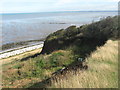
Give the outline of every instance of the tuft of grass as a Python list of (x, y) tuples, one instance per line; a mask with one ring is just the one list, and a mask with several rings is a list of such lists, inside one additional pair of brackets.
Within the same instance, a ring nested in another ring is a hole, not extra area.
[(52, 82), (51, 86), (47, 86), (50, 88), (54, 88), (52, 87), (57, 88), (118, 88), (118, 41), (114, 41), (110, 40), (103, 46), (96, 49), (98, 50), (95, 51), (87, 58), (86, 59), (87, 62), (85, 63), (88, 63), (89, 69), (85, 71), (78, 70), (76, 75), (74, 72), (75, 71), (67, 72), (69, 73), (65, 76), (63, 76), (67, 78), (62, 79), (64, 78), (59, 79), (58, 77), (56, 81), (52, 80)]
[(13, 66), (14, 69), (18, 69), (22, 67), (22, 66), (18, 64), (18, 65)]

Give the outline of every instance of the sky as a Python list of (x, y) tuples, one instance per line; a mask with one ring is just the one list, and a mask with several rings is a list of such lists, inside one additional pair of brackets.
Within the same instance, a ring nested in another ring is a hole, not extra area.
[(49, 12), (64, 11), (97, 11), (101, 10), (99, 11), (112, 10), (117, 10), (118, 8), (118, 1), (120, 0), (1, 0), (0, 5), (0, 13), (23, 13), (38, 12)]

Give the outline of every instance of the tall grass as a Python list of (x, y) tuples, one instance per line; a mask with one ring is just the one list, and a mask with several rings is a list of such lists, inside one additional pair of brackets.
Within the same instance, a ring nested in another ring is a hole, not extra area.
[[(57, 80), (52, 80), (51, 86), (49, 86), (47, 87), (54, 88), (114, 88), (118, 87), (118, 45), (118, 41), (113, 41), (109, 40), (104, 46), (97, 48), (97, 50), (95, 51), (87, 58), (86, 59), (88, 66), (88, 70), (82, 70), (82, 71), (78, 69), (76, 74), (75, 71), (70, 71), (61, 78), (57, 76)], [(41, 81), (51, 77), (51, 74), (59, 69), (63, 68), (63, 67), (67, 66), (73, 62), (74, 62), (75, 58), (75, 57), (72, 50), (70, 50), (74, 47), (71, 47), (71, 49), (65, 50), (59, 50), (47, 55), (42, 55), (32, 58), (28, 59), (25, 61), (16, 60), (16, 61), (9, 64), (3, 66), (3, 75), (2, 73), (3, 78), (2, 79), (3, 87), (8, 88), (6, 87), (13, 88), (19, 88), (32, 86), (36, 83), (43, 82)], [(43, 87), (41, 86), (39, 85), (39, 87)]]
[(91, 56), (86, 59), (87, 62), (85, 63), (88, 63), (89, 69), (85, 71), (78, 70), (76, 75), (74, 72), (74, 71), (69, 72), (66, 76), (63, 76), (66, 78), (57, 78), (57, 80), (52, 80), (52, 85), (47, 87), (54, 88), (117, 88), (118, 86), (118, 41), (115, 41), (109, 40), (104, 46), (97, 48), (97, 50), (90, 55)]

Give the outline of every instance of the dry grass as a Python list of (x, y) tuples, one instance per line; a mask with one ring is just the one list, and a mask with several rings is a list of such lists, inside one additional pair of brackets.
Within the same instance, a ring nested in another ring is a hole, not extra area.
[[(5, 88), (21, 88), (30, 86), (36, 83), (41, 82), (41, 81), (50, 77), (51, 77), (51, 74), (59, 69), (63, 68), (63, 65), (68, 65), (72, 62), (73, 62), (71, 55), (70, 57), (71, 53), (72, 52), (61, 50), (54, 52), (48, 55), (40, 55), (36, 57), (27, 59), (25, 61), (21, 61), (18, 59), (22, 58), (23, 54), (21, 57), (17, 56), (16, 60), (9, 59), (12, 60), (11, 63), (6, 63), (3, 65), (2, 80), (2, 87)], [(27, 53), (23, 55), (26, 57), (26, 55), (30, 55)]]
[[(7, 88), (7, 87), (11, 88), (15, 87), (13, 88), (19, 87), (19, 88), (25, 85), (29, 82), (31, 81), (38, 80), (37, 78), (29, 79), (15, 80), (15, 83), (14, 81), (13, 83), (11, 78), (19, 76), (18, 75), (17, 71), (18, 73), (18, 69), (14, 68), (13, 70), (13, 67), (19, 65), (19, 60), (21, 60), (21, 59), (35, 54), (40, 53), (40, 51), (43, 49), (34, 49), (36, 50), (29, 51), (18, 55), (14, 56), (4, 59), (0, 60), (1, 65), (2, 67), (2, 71), (3, 71), (1, 75), (2, 75), (2, 81), (1, 79), (2, 83), (2, 84), (6, 84), (6, 86), (3, 86)], [(4, 76), (8, 78), (7, 80), (4, 80)], [(29, 65), (27, 64), (30, 64), (31, 63), (27, 63), (26, 62), (27, 66), (28, 69)], [(25, 62), (22, 62), (21, 65), (24, 65)], [(21, 82), (22, 80), (22, 84), (20, 84)], [(22, 70), (25, 71), (25, 69)], [(9, 81), (10, 78), (11, 81)]]
[[(48, 86), (48, 87), (64, 88), (113, 88), (118, 87), (118, 65), (117, 67), (118, 59), (118, 42), (109, 40), (105, 45), (99, 48), (97, 48), (97, 50), (91, 54), (91, 56), (86, 59), (89, 67), (89, 69), (85, 71), (78, 70), (76, 75), (73, 70), (69, 72), (62, 78), (58, 78), (58, 80), (56, 81), (52, 80), (52, 86)], [(3, 65), (3, 72), (2, 74), (3, 78), (2, 82), (3, 84), (2, 86), (6, 88), (8, 87), (11, 88), (19, 88), (28, 87), (35, 84), (36, 83), (40, 82), (45, 79), (49, 77), (51, 77), (51, 73), (52, 73), (61, 68), (62, 68), (62, 65), (69, 65), (73, 60), (73, 56), (71, 51), (63, 50), (56, 51), (50, 54), (46, 55), (41, 55), (37, 57), (28, 59), (28, 60), (20, 62), (19, 59), (30, 55), (31, 54), (35, 55), (34, 54), (40, 51), (41, 50), (37, 50), (30, 52), (26, 52), (26, 53), (5, 59), (3, 60), (9, 61), (10, 59), (10, 62)], [(49, 68), (46, 69), (42, 68), (44, 64)], [(53, 64), (53, 60), (57, 60), (57, 64)], [(45, 61), (43, 65), (41, 64), (40, 60)], [(21, 75), (18, 74), (18, 70), (21, 74)], [(34, 71), (36, 74), (35, 76), (33, 73)]]
[(105, 45), (99, 48), (97, 48), (97, 50), (91, 54), (91, 56), (86, 59), (89, 67), (89, 69), (85, 71), (78, 70), (76, 75), (75, 73), (74, 75), (74, 73), (72, 70), (71, 72), (67, 74), (66, 78), (61, 79), (57, 78), (58, 79), (60, 79), (56, 81), (52, 80), (52, 85), (48, 87), (53, 88), (53, 87), (56, 88), (118, 88), (118, 41), (115, 41), (109, 40)]

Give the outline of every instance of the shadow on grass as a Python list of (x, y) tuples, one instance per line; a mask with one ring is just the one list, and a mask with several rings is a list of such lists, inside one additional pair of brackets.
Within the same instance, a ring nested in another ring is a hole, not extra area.
[(78, 69), (83, 69), (83, 64), (77, 61), (79, 60), (76, 59), (80, 58), (84, 58), (84, 59), (88, 57), (92, 52), (96, 50), (97, 47), (103, 46), (106, 42), (108, 40), (98, 40), (91, 38), (93, 39), (85, 39), (81, 41), (82, 40), (79, 40), (75, 41), (75, 42), (71, 48), (70, 48), (73, 52), (74, 56), (74, 60), (76, 60), (68, 66), (62, 71), (58, 73), (56, 70), (55, 74), (56, 75), (52, 77), (44, 80), (42, 82), (36, 83), (35, 84), (28, 87), (29, 88), (47, 88), (47, 86), (51, 85), (51, 80), (56, 80), (56, 76), (57, 77), (61, 76), (59, 75), (64, 76), (67, 72), (68, 70), (72, 70), (76, 71)]
[(30, 58), (34, 58), (40, 55), (40, 53), (37, 53), (37, 54), (26, 57), (21, 59), (20, 61), (26, 61), (30, 59)]

